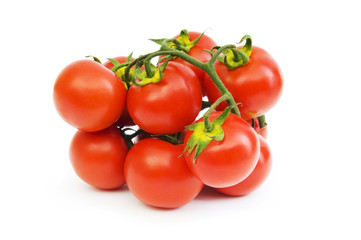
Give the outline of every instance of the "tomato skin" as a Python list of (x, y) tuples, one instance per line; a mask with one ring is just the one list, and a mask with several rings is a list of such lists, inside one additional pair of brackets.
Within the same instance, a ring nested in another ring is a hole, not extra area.
[[(250, 62), (244, 66), (239, 67), (233, 70), (229, 70), (225, 65), (218, 61), (215, 64), (215, 68), (218, 75), (226, 87), (231, 93), (237, 103), (240, 103), (239, 108), (242, 118), (249, 119), (263, 115), (266, 112), (273, 107), (278, 100), (281, 94), (283, 85), (283, 81), (281, 72), (277, 64), (271, 56), (264, 50), (258, 47), (254, 46), (250, 58)], [(208, 75), (206, 75), (204, 81), (205, 89), (210, 103), (214, 102), (221, 96), (218, 90)], [(217, 106), (218, 111), (223, 110), (228, 105), (224, 102)]]
[(53, 97), (55, 106), (58, 112), (65, 121), (74, 127), (80, 130), (92, 132), (104, 129), (112, 125), (120, 116), (125, 106), (126, 92), (125, 86), (114, 73), (97, 62), (90, 60), (81, 60), (72, 63), (63, 69), (57, 78), (54, 87), (54, 93)]
[[(203, 50), (203, 49), (207, 49), (209, 50), (213, 47), (217, 45), (211, 38), (204, 34), (196, 44), (197, 45), (193, 46), (187, 54), (192, 57), (204, 63), (209, 61), (212, 57), (211, 54)], [(190, 68), (194, 71), (198, 78), (202, 86), (203, 86), (204, 78), (206, 74), (204, 71), (198, 68), (184, 60), (178, 57), (174, 59), (171, 60), (177, 62), (189, 67)], [(194, 40), (202, 34), (198, 32), (189, 32), (189, 37), (190, 41)], [(173, 38), (175, 38), (179, 37), (179, 35), (178, 35)]]
[(189, 170), (183, 156), (179, 157), (183, 150), (183, 145), (173, 145), (167, 142), (153, 138), (148, 138), (140, 141), (133, 146), (126, 157), (125, 164), (125, 178), (130, 191), (141, 201), (151, 206), (163, 208), (176, 208), (184, 205), (194, 199), (202, 189), (203, 185)]
[(272, 165), (272, 161), (270, 149), (265, 139), (261, 136), (259, 136), (260, 142), (260, 157), (255, 168), (249, 176), (245, 179), (236, 185), (224, 188), (216, 188), (214, 189), (226, 195), (237, 196), (241, 196), (249, 194), (255, 190), (265, 181), (269, 174)]
[[(259, 140), (256, 133), (249, 124), (239, 117), (231, 113), (224, 122), (221, 127), (224, 132), (224, 139), (221, 141), (212, 140), (208, 146), (202, 151), (194, 163), (193, 164), (194, 154), (194, 149), (188, 156), (186, 151), (185, 156), (188, 166), (194, 175), (200, 179), (205, 184), (212, 187), (227, 187), (236, 184), (246, 178), (252, 171), (256, 165), (260, 154), (259, 144)], [(209, 118), (211, 122), (222, 113), (220, 111), (211, 113)], [(187, 143), (193, 131), (188, 131), (185, 138), (185, 144)], [(202, 118), (196, 122), (203, 121), (203, 118)]]
[[(125, 107), (121, 115), (115, 124), (118, 126), (122, 127), (125, 126), (134, 126), (135, 124), (133, 120), (132, 120), (130, 116), (125, 102)], [(112, 58), (116, 60), (121, 64), (126, 62), (127, 58), (128, 57), (123, 56), (119, 56), (119, 57)], [(111, 70), (114, 66), (110, 61), (108, 61), (103, 64), (106, 68), (107, 68)], [(135, 60), (132, 57), (131, 61)]]
[(81, 179), (87, 183), (97, 188), (104, 189), (113, 189), (121, 187), (125, 183), (124, 170), (124, 163), (128, 149), (127, 144), (115, 126), (96, 132), (90, 132), (78, 131), (73, 137), (70, 148), (70, 159), (74, 170)]
[(178, 63), (173, 62), (169, 62), (163, 73), (164, 77), (159, 83), (153, 83), (143, 86), (138, 86), (132, 85), (128, 91), (127, 100), (127, 105), (130, 116), (140, 128), (152, 134), (173, 134), (182, 131), (185, 126), (190, 124), (194, 121), (201, 109), (202, 101), (202, 94), (201, 87), (197, 78), (193, 71), (189, 68)]
[[(253, 118), (254, 120), (254, 130), (260, 135), (264, 138), (266, 139), (268, 135), (268, 129), (267, 125), (265, 126), (261, 129), (260, 127), (258, 118)], [(246, 120), (249, 125), (252, 125), (252, 119), (247, 119), (249, 120)]]

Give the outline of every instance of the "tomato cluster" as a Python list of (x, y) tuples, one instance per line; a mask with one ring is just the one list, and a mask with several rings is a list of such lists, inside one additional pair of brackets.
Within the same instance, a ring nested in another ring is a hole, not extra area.
[[(96, 58), (77, 61), (65, 67), (57, 77), (54, 87), (54, 103), (59, 114), (66, 122), (78, 130), (71, 141), (70, 150), (70, 159), (75, 172), (85, 182), (99, 189), (117, 189), (126, 184), (132, 194), (150, 206), (164, 208), (177, 208), (195, 199), (205, 184), (224, 194), (238, 196), (243, 196), (255, 190), (264, 182), (270, 171), (272, 161), (269, 147), (266, 142), (267, 128), (264, 115), (277, 101), (281, 94), (283, 82), (280, 70), (273, 58), (263, 49), (253, 46), (249, 36), (244, 46), (238, 47), (231, 45), (220, 47), (209, 37), (201, 33), (184, 31), (172, 38), (153, 40), (162, 46), (158, 51), (135, 58), (122, 56), (111, 59), (103, 64)], [(158, 62), (155, 66), (149, 61), (158, 56)], [(200, 117), (200, 111), (209, 108), (204, 115)]]

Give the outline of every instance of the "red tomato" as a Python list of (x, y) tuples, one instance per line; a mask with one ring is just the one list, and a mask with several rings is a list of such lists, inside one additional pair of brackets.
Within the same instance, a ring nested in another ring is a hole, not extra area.
[(128, 91), (127, 100), (127, 106), (131, 117), (140, 128), (152, 134), (173, 134), (182, 131), (186, 125), (190, 124), (194, 121), (201, 109), (202, 101), (202, 94), (201, 87), (197, 78), (193, 71), (189, 68), (178, 63), (173, 62), (169, 62), (163, 73), (164, 77), (159, 83), (153, 83), (143, 86), (138, 86), (132, 85)]
[(263, 137), (259, 135), (260, 143), (260, 157), (255, 168), (249, 176), (245, 179), (236, 185), (224, 188), (216, 188), (216, 190), (220, 192), (228, 195), (239, 196), (246, 195), (255, 190), (263, 183), (269, 174), (272, 164), (272, 160), (270, 150), (268, 145)]
[(64, 120), (73, 126), (81, 130), (90, 132), (102, 130), (112, 125), (120, 116), (125, 106), (126, 92), (124, 85), (114, 73), (97, 62), (90, 60), (81, 60), (73, 63), (64, 68), (57, 78), (54, 88), (54, 102), (57, 110)]
[(85, 182), (95, 187), (103, 189), (112, 189), (121, 187), (125, 183), (124, 172), (124, 163), (128, 148), (123, 138), (116, 127), (114, 126), (98, 132), (90, 132), (78, 131), (72, 139), (70, 150), (70, 157), (72, 165), (77, 175)]
[[(195, 150), (192, 151), (188, 156), (186, 150), (185, 157), (188, 165), (193, 174), (201, 180), (205, 184), (212, 187), (227, 187), (238, 183), (246, 178), (252, 171), (256, 165), (259, 157), (259, 140), (256, 133), (249, 124), (239, 117), (231, 113), (224, 122), (221, 127), (224, 132), (224, 139), (221, 141), (212, 140), (209, 144), (198, 156), (195, 163), (193, 163)], [(210, 114), (210, 121), (212, 121), (218, 117), (222, 112), (214, 112)], [(185, 138), (185, 144), (187, 143), (193, 131), (188, 131)], [(202, 118), (196, 122), (203, 121), (203, 118)]]
[[(119, 119), (117, 120), (115, 124), (118, 126), (122, 127), (125, 126), (134, 126), (135, 124), (131, 118), (129, 114), (128, 110), (125, 103), (125, 107)], [(127, 58), (128, 57), (121, 56), (119, 57), (112, 58), (116, 60), (121, 64), (126, 62)], [(103, 65), (109, 69), (111, 70), (114, 66), (110, 61), (108, 61), (103, 64)], [(132, 57), (131, 61), (135, 60)]]
[(194, 199), (202, 189), (203, 185), (189, 170), (183, 156), (179, 158), (183, 149), (183, 145), (173, 145), (167, 142), (158, 139), (148, 138), (138, 142), (132, 147), (127, 156), (125, 162), (125, 176), (127, 184), (130, 190), (138, 199), (147, 204), (155, 207), (168, 208), (176, 208), (184, 205)]
[[(258, 118), (253, 118), (254, 120), (254, 130), (260, 135), (265, 138), (267, 138), (268, 133), (268, 129), (267, 125), (261, 129), (259, 125), (259, 121)], [(251, 125), (252, 125), (252, 119), (247, 119), (249, 120), (245, 120)]]
[[(229, 70), (225, 65), (218, 61), (215, 64), (215, 68), (218, 75), (226, 87), (231, 93), (237, 103), (243, 103), (238, 106), (243, 119), (250, 119), (262, 115), (270, 109), (278, 100), (281, 94), (283, 83), (282, 76), (279, 67), (271, 56), (264, 50), (258, 47), (253, 46), (250, 58), (250, 62), (244, 66), (239, 67), (233, 70)], [(218, 90), (208, 75), (205, 75), (204, 85), (210, 103), (214, 102), (221, 96)], [(219, 111), (224, 109), (228, 105), (223, 101), (217, 108)]]

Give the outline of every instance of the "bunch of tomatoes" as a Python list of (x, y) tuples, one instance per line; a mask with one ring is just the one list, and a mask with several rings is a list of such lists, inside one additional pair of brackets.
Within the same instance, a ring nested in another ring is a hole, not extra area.
[(174, 38), (152, 39), (161, 46), (157, 51), (134, 58), (130, 55), (113, 58), (104, 63), (95, 57), (74, 62), (65, 67), (57, 77), (54, 87), (54, 101), (57, 111), (66, 122), (77, 129), (70, 146), (70, 160), (77, 175), (88, 184), (101, 189), (117, 189), (126, 184), (132, 194), (141, 201), (151, 206), (163, 208), (176, 208), (184, 205), (194, 199), (205, 185), (227, 195), (242, 196), (252, 192), (264, 182), (271, 168), (271, 158), (270, 149), (266, 141), (267, 127), (264, 114), (273, 107), (281, 95), (283, 80), (279, 67), (271, 56), (263, 49), (252, 45), (252, 38), (248, 34), (242, 38), (243, 46), (228, 45), (219, 46), (209, 37), (203, 33), (183, 31)]

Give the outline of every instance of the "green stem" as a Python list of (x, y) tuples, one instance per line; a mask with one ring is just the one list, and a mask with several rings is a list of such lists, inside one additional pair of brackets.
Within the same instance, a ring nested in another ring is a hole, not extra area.
[(222, 96), (228, 94), (230, 95), (230, 99), (226, 99), (227, 104), (231, 107), (231, 111), (238, 116), (241, 116), (240, 112), (234, 99), (230, 92), (228, 90), (223, 83), (217, 74), (213, 65), (209, 64), (212, 62), (208, 62), (207, 64), (206, 62), (207, 69), (206, 73), (207, 73), (222, 95)]
[(218, 57), (223, 51), (227, 49), (236, 48), (236, 46), (232, 44), (227, 44), (229, 45), (225, 45), (217, 49), (217, 50), (212, 56), (212, 57), (209, 62), (210, 65), (214, 65), (214, 64)]
[(227, 93), (226, 93), (216, 100), (210, 107), (203, 116), (205, 127), (207, 131), (207, 132), (211, 132), (213, 130), (213, 126), (209, 120), (209, 117), (212, 111), (222, 102), (231, 98), (232, 98), (232, 96), (229, 92)]
[(265, 115), (262, 115), (258, 117), (257, 116), (260, 128), (261, 129), (265, 127), (266, 125), (267, 127), (266, 118), (265, 120)]

